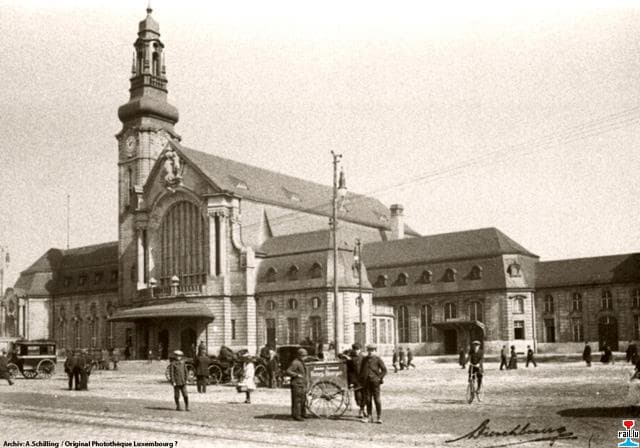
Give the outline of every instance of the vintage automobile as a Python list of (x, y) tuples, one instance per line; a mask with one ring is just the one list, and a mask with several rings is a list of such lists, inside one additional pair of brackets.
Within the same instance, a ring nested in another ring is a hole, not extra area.
[(56, 352), (56, 343), (52, 341), (44, 340), (29, 341), (25, 340), (19, 340), (12, 343), (8, 367), (11, 377), (14, 378), (20, 373), (27, 379), (32, 379), (39, 376), (46, 379), (54, 375), (57, 361)]

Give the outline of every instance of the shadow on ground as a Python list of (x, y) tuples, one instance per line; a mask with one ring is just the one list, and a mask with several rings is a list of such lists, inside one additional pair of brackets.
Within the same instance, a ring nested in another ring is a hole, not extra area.
[(623, 418), (636, 416), (640, 416), (640, 407), (628, 406), (621, 406), (617, 407), (591, 407), (583, 408), (565, 409), (558, 412), (559, 415), (565, 417), (573, 417), (582, 418), (586, 417), (597, 418), (597, 417), (604, 418), (608, 417), (611, 418)]

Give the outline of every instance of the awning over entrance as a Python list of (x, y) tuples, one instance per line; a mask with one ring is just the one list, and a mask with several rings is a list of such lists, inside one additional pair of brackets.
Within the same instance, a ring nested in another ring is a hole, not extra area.
[(436, 328), (443, 330), (451, 329), (456, 330), (469, 331), (470, 333), (475, 330), (480, 330), (484, 336), (485, 326), (482, 322), (474, 320), (446, 320), (448, 321), (434, 322), (431, 324)]
[(118, 311), (107, 320), (112, 321), (134, 321), (146, 319), (177, 318), (192, 317), (213, 320), (215, 315), (212, 312), (205, 304), (188, 302), (174, 302), (165, 304), (148, 306), (134, 308)]

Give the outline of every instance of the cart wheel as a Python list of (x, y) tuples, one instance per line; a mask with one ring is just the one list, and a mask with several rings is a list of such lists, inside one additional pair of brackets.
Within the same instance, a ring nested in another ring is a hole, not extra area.
[(42, 376), (43, 378), (48, 379), (55, 373), (55, 365), (52, 361), (48, 359), (44, 359), (38, 364), (37, 369), (38, 374)]
[(256, 382), (257, 386), (268, 387), (269, 383), (268, 379), (269, 379), (268, 373), (264, 365), (258, 365), (255, 370), (255, 377), (257, 381)]
[(16, 379), (19, 373), (20, 373), (19, 369), (17, 365), (13, 363), (9, 363), (8, 365), (8, 369), (9, 373), (11, 379)]
[(38, 374), (37, 370), (23, 370), (22, 373), (23, 377), (24, 377), (27, 379), (34, 379), (36, 378)]
[(220, 366), (219, 366), (215, 364), (211, 364), (208, 369), (209, 373), (209, 384), (215, 385), (217, 384), (221, 384), (222, 382), (223, 372)]
[(323, 418), (336, 418), (341, 416), (346, 410), (348, 406), (349, 400), (348, 396), (349, 390), (340, 386), (332, 380), (320, 380), (312, 385), (307, 395), (307, 409), (315, 416)]
[(171, 381), (170, 366), (171, 365), (168, 365), (165, 370), (165, 374), (166, 380), (170, 382)]

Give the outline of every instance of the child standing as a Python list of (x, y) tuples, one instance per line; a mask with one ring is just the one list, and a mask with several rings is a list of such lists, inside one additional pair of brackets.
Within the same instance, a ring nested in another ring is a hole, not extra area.
[(253, 360), (248, 353), (242, 357), (243, 367), (243, 377), (241, 382), (239, 385), (239, 391), (245, 391), (246, 397), (245, 403), (250, 404), (251, 402), (251, 392), (256, 389), (255, 378), (255, 368)]

